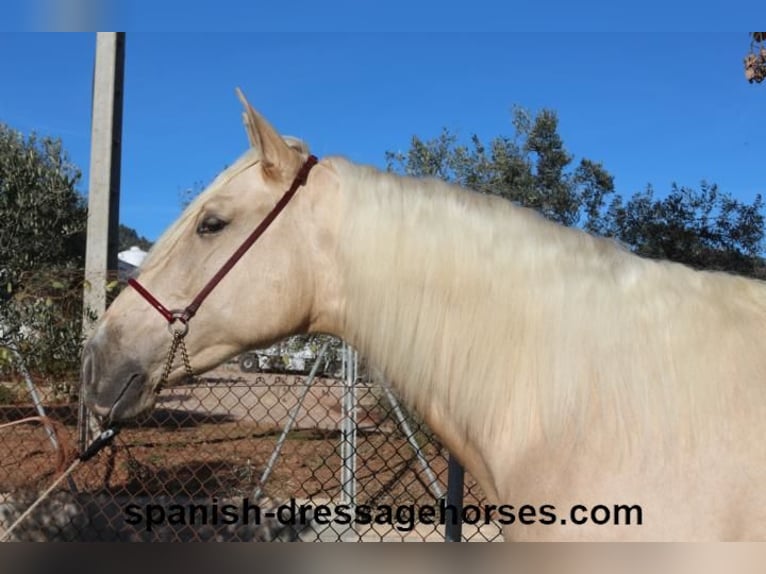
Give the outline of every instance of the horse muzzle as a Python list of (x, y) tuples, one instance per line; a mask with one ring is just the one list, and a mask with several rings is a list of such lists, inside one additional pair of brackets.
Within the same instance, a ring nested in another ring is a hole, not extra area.
[(152, 407), (154, 403), (154, 394), (151, 390), (146, 372), (137, 360), (127, 359), (106, 360), (98, 347), (91, 342), (87, 344), (83, 352), (83, 359), (81, 373), (81, 388), (87, 408), (99, 417), (109, 422), (118, 422), (136, 417)]

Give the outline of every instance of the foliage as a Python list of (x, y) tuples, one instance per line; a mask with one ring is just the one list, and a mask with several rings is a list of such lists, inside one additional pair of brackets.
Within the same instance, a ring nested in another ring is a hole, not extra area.
[(136, 230), (120, 223), (118, 230), (118, 252), (127, 250), (134, 246), (136, 246), (145, 251), (148, 251), (152, 246), (152, 242), (144, 236), (138, 234)]
[[(82, 311), (82, 272), (85, 242), (86, 212), (85, 201), (76, 189), (81, 174), (67, 157), (60, 140), (32, 135), (26, 137), (0, 123), (0, 349), (5, 348), (4, 357), (9, 358), (8, 349), (14, 347), (24, 356), (30, 371), (54, 378), (66, 376), (79, 368)], [(8, 372), (12, 363), (0, 361), (0, 370)]]
[(486, 145), (475, 134), (465, 146), (448, 129), (429, 141), (413, 136), (410, 149), (403, 153), (386, 153), (388, 168), (409, 175), (438, 177), (483, 192), (497, 194), (521, 205), (535, 209), (547, 217), (562, 224), (581, 227), (590, 232), (614, 238), (641, 255), (672, 260), (698, 268), (721, 270), (758, 277), (766, 277), (766, 273), (760, 255), (764, 231), (763, 202), (758, 195), (751, 205), (737, 200), (719, 190), (716, 185), (702, 182), (699, 190), (673, 185), (667, 197), (657, 199), (651, 186), (627, 199), (616, 193), (612, 175), (599, 163), (583, 157), (573, 170), (573, 157), (566, 149), (558, 132), (558, 120), (554, 111), (543, 110), (534, 116), (521, 108), (514, 108), (512, 113), (513, 137), (497, 136)]
[(198, 180), (190, 186), (185, 188), (179, 192), (179, 202), (182, 210), (187, 208), (196, 197), (206, 189), (207, 185), (201, 181)]
[(759, 194), (751, 204), (740, 202), (721, 192), (716, 185), (703, 182), (698, 190), (672, 185), (670, 193), (662, 199), (655, 198), (652, 186), (625, 201), (619, 196), (615, 197), (604, 217), (601, 231), (606, 235), (618, 238), (630, 246), (640, 255), (680, 262), (696, 268), (727, 271), (740, 274), (764, 278), (764, 268), (759, 256), (764, 230), (763, 201)]
[(458, 183), (475, 190), (495, 194), (525, 206), (534, 208), (553, 220), (566, 225), (581, 225), (588, 229), (594, 227), (604, 199), (614, 191), (613, 179), (601, 164), (588, 159), (582, 159), (574, 170), (571, 166), (573, 157), (568, 153), (558, 132), (558, 117), (552, 110), (543, 110), (534, 117), (526, 110), (515, 106), (512, 115), (512, 122), (515, 132), (513, 137), (497, 136), (486, 145), (475, 135), (471, 138), (470, 146), (459, 144), (456, 135), (445, 129), (437, 138), (425, 141), (416, 136), (412, 138), (410, 149), (405, 153), (385, 153), (389, 169), (416, 176), (433, 176)]
[(75, 379), (79, 370), (82, 339), (82, 318), (83, 274), (81, 269), (66, 269), (60, 268), (51, 272), (43, 270), (24, 273), (13, 295), (0, 309), (0, 317), (5, 328), (0, 336), (0, 345), (16, 350), (25, 362), (27, 369), (39, 378), (52, 383)]
[(2, 217), (0, 228), (0, 258), (4, 283), (10, 273), (59, 265), (83, 265), (86, 212), (83, 198), (75, 190), (81, 174), (69, 161), (59, 139), (39, 138), (33, 134), (26, 138), (0, 123), (0, 213)]
[(745, 76), (749, 83), (761, 83), (766, 77), (766, 46), (763, 45), (766, 40), (766, 32), (750, 32), (751, 40), (750, 51), (746, 56), (744, 60)]
[(0, 405), (9, 405), (17, 403), (19, 399), (18, 394), (14, 389), (5, 385), (0, 384)]

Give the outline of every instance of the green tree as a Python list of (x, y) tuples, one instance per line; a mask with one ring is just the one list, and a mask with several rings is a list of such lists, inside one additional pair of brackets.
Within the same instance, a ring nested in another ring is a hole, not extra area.
[(83, 198), (75, 189), (82, 174), (69, 161), (59, 140), (46, 137), (40, 138), (33, 134), (26, 138), (21, 134), (4, 125), (0, 124), (0, 241), (0, 270), (6, 278), (10, 273), (61, 265), (81, 266), (84, 250), (86, 211)]
[(562, 224), (581, 227), (590, 232), (617, 239), (642, 256), (667, 259), (699, 268), (721, 270), (757, 277), (766, 277), (761, 252), (764, 232), (763, 203), (760, 195), (750, 204), (739, 201), (720, 191), (716, 185), (703, 182), (699, 190), (673, 185), (666, 197), (657, 199), (651, 186), (626, 200), (615, 192), (613, 177), (600, 163), (583, 157), (573, 169), (573, 157), (566, 149), (558, 131), (558, 120), (554, 111), (544, 110), (534, 115), (517, 106), (512, 113), (513, 136), (496, 136), (485, 146), (475, 134), (468, 145), (461, 144), (453, 133), (446, 129), (430, 141), (413, 136), (409, 150), (397, 153), (387, 152), (388, 169), (410, 175), (438, 177), (483, 192), (497, 194), (521, 205), (535, 209), (547, 217)]
[(764, 231), (763, 201), (759, 194), (750, 205), (739, 201), (720, 191), (717, 185), (702, 182), (698, 190), (673, 184), (669, 193), (663, 198), (655, 198), (653, 188), (649, 185), (645, 191), (636, 193), (627, 201), (618, 196), (613, 199), (603, 219), (602, 233), (619, 239), (630, 246), (640, 255), (680, 262), (699, 269), (721, 270), (756, 277), (764, 277), (763, 261), (760, 256)]
[(152, 242), (145, 237), (141, 235), (134, 229), (120, 223), (118, 230), (118, 251), (122, 251), (127, 250), (134, 246), (136, 246), (145, 251), (148, 251), (152, 246)]
[(23, 355), (28, 367), (38, 373), (59, 377), (77, 370), (79, 364), (81, 320), (82, 274), (86, 220), (86, 206), (76, 187), (80, 179), (80, 172), (69, 160), (60, 140), (33, 135), (26, 136), (0, 123), (0, 294), (0, 352), (6, 360), (0, 362), (0, 367), (8, 371), (11, 345)]
[(558, 132), (558, 117), (552, 110), (543, 110), (534, 116), (522, 108), (514, 107), (512, 113), (513, 137), (497, 136), (486, 145), (475, 135), (470, 138), (470, 145), (459, 144), (457, 136), (445, 128), (437, 138), (426, 140), (413, 136), (409, 151), (396, 153), (386, 152), (386, 158), (389, 170), (417, 176), (432, 176), (458, 183), (475, 190), (498, 195), (522, 205), (536, 209), (552, 220), (567, 225), (580, 225), (592, 231), (601, 227), (600, 217), (607, 197), (614, 192), (613, 178), (598, 162), (585, 158), (573, 169), (573, 157), (566, 149)]

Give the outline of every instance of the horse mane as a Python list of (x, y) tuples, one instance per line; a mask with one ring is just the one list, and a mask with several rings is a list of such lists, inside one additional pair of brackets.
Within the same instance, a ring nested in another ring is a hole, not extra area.
[[(648, 433), (661, 442), (674, 435), (685, 441), (702, 440), (706, 432), (725, 432), (726, 414), (763, 405), (766, 354), (757, 350), (766, 339), (766, 287), (760, 282), (722, 273), (695, 271), (679, 264), (640, 258), (610, 240), (559, 225), (503, 199), (472, 192), (435, 179), (405, 177), (354, 164), (340, 157), (325, 160), (340, 175), (343, 218), (338, 254), (345, 298), (343, 333), (396, 385), (408, 405), (426, 413), (430, 404), (451, 415), (460, 432), (490, 440), (506, 440), (520, 446), (541, 438), (572, 449), (593, 433), (583, 432), (596, 426), (604, 432), (623, 437), (627, 443)], [(762, 360), (738, 361), (738, 357), (757, 357)]]

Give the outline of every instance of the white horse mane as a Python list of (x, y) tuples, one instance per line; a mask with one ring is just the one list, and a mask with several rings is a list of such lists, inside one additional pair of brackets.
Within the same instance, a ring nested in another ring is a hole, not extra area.
[[(639, 258), (610, 241), (551, 223), (537, 214), (499, 198), (472, 193), (438, 180), (401, 177), (333, 158), (328, 163), (341, 175), (344, 214), (339, 256), (346, 294), (345, 327), (374, 364), (385, 365), (384, 376), (396, 381), (410, 404), (423, 410), (442, 396), (441, 411), (453, 414), (463, 432), (522, 445), (540, 435), (574, 448), (592, 421), (625, 439), (676, 436), (693, 443), (709, 432), (724, 432), (720, 418), (734, 405), (763, 405), (766, 352), (755, 370), (751, 362), (740, 368), (738, 356), (751, 356), (766, 340), (766, 289), (763, 283), (722, 273), (696, 272), (682, 265)], [(735, 328), (741, 339), (718, 341), (709, 333)], [(481, 428), (468, 428), (479, 418)], [(731, 385), (713, 386), (724, 379)]]

